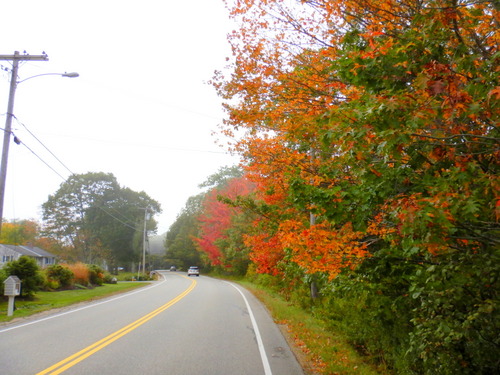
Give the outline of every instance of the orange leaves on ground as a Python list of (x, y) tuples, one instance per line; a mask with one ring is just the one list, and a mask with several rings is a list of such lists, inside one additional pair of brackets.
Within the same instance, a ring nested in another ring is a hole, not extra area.
[(500, 100), (500, 86), (497, 86), (489, 92), (487, 96), (489, 100), (490, 99), (493, 98), (497, 100)]

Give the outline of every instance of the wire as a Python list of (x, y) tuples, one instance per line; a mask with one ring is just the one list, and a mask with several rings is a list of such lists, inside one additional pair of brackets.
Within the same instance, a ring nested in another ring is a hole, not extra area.
[[(50, 165), (37, 154), (27, 145), (18, 138), (12, 130), (11, 134), (14, 138), (14, 142), (19, 145), (23, 145), (44, 164), (56, 174), (65, 182), (67, 183), (68, 179), (65, 178)], [(122, 224), (130, 228), (135, 230), (137, 229), (135, 225), (131, 224), (127, 217), (112, 207), (108, 207), (113, 210), (129, 221), (127, 222), (124, 221), (107, 211), (104, 207), (100, 206), (95, 206), (112, 218), (116, 220)], [(13, 115), (13, 116), (19, 124), (23, 125), (30, 134), (63, 166), (73, 175), (75, 174), (52, 152), (29, 130), (25, 124), (21, 122)], [(1, 130), (6, 131), (4, 129), (0, 129)]]
[[(101, 209), (103, 212), (116, 220), (122, 224), (132, 229), (136, 230), (138, 228), (128, 223), (123, 221), (110, 213), (104, 209), (105, 208), (101, 206), (97, 206), (97, 208)], [(117, 212), (115, 208), (109, 207)], [(124, 215), (120, 213), (123, 217)]]
[[(163, 145), (153, 144), (139, 143), (115, 140), (93, 138), (91, 137), (83, 137), (73, 136), (69, 135), (57, 134), (58, 137), (61, 137), (73, 139), (85, 140), (104, 143), (119, 144), (126, 144), (135, 146), (139, 147), (154, 148), (164, 149), (172, 151), (187, 152), (205, 153), (216, 154), (230, 154), (229, 152), (225, 151), (206, 150), (189, 148), (172, 147)], [(36, 139), (62, 166), (72, 174), (74, 174), (56, 155), (35, 136), (33, 132), (30, 131), (26, 125), (22, 122), (14, 115), (12, 115), (16, 122), (24, 127), (32, 137)], [(0, 116), (4, 116), (7, 114), (3, 112)], [(5, 129), (0, 128), (1, 131)]]
[[(124, 221), (107, 211), (104, 207), (100, 206), (95, 206), (112, 218), (116, 220), (122, 224), (132, 229), (136, 230), (138, 228), (130, 222), (126, 216), (112, 207), (108, 207), (113, 210), (119, 214), (129, 222)], [(11, 133), (17, 141), (14, 142), (17, 144), (21, 144), (27, 148), (31, 152), (50, 169), (60, 177), (64, 182), (68, 182), (68, 180), (60, 174), (52, 167), (23, 142), (18, 139), (12, 131)], [(70, 169), (66, 167), (64, 163), (57, 158), (53, 153), (28, 130), (32, 136), (40, 142), (51, 154), (73, 175), (74, 174)], [(25, 125), (18, 121), (21, 124), (27, 129)]]
[(82, 136), (78, 136), (59, 134), (52, 134), (59, 137), (97, 142), (108, 144), (118, 144), (129, 145), (139, 147), (164, 149), (173, 151), (190, 152), (208, 153), (219, 154), (228, 154), (228, 152), (224, 151), (207, 150), (188, 148), (183, 148), (166, 146), (157, 144), (153, 144), (141, 143), (125, 141), (105, 139), (101, 139), (97, 138)]
[(34, 155), (43, 163), (50, 169), (65, 181), (67, 180), (60, 174), (51, 166), (46, 162), (29, 147), (23, 142), (18, 139), (13, 132), (10, 133), (17, 139), (16, 144), (21, 144), (25, 147)]
[(110, 206), (111, 207), (105, 207), (112, 210), (122, 217), (123, 219), (127, 221), (128, 222), (123, 222), (123, 220), (121, 220), (113, 215), (109, 213), (104, 210), (104, 207), (100, 206), (95, 206), (97, 207), (104, 211), (110, 216), (121, 222), (123, 224), (131, 228), (136, 228), (134, 223), (125, 215), (119, 211), (115, 208)]
[(41, 141), (29, 130), (27, 126), (23, 123), (14, 115), (12, 115), (16, 122), (24, 127), (32, 137), (36, 139), (55, 159), (68, 171), (71, 173), (69, 174), (74, 174), (74, 172), (69, 169), (50, 149)]

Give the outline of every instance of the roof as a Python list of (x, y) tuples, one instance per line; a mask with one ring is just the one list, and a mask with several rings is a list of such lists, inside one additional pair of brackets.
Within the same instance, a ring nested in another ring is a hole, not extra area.
[(38, 258), (42, 257), (55, 258), (56, 256), (40, 248), (31, 246), (22, 246), (12, 245), (0, 244), (0, 246), (3, 246), (9, 249), (17, 252), (21, 254), (21, 255), (25, 255), (33, 257), (38, 257)]
[(41, 257), (54, 257), (56, 256), (38, 247), (28, 246), (18, 246), (18, 248), (21, 248), (25, 250), (33, 252), (37, 254)]

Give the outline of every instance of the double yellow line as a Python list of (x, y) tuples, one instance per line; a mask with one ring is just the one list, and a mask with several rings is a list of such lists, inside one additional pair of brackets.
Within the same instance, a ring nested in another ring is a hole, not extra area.
[(46, 369), (36, 374), (37, 375), (44, 375), (49, 374), (53, 375), (60, 374), (70, 368), (122, 337), (140, 326), (164, 311), (173, 305), (178, 302), (193, 290), (197, 283), (194, 279), (191, 279), (191, 285), (182, 293), (162, 306), (141, 318), (117, 331), (100, 340), (93, 344)]

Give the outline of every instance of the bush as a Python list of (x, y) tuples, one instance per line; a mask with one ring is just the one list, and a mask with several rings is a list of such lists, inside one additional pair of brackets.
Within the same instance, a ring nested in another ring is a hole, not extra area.
[(61, 284), (56, 280), (53, 280), (47, 279), (45, 283), (45, 290), (50, 291), (52, 291), (57, 290), (61, 288)]
[(105, 273), (104, 278), (104, 283), (111, 284), (116, 284), (117, 282), (117, 278), (114, 276), (108, 273)]
[(21, 256), (18, 260), (9, 262), (4, 267), (4, 271), (7, 276), (16, 275), (21, 281), (21, 297), (25, 297), (32, 298), (36, 292), (43, 286), (43, 278), (40, 272), (39, 266), (33, 258), (26, 256)]
[(73, 272), (74, 276), (74, 283), (82, 285), (87, 286), (90, 284), (90, 273), (89, 269), (86, 264), (79, 262), (78, 263), (72, 264), (67, 264), (63, 266), (69, 269), (69, 270)]
[(2, 291), (2, 295), (1, 293), (2, 297), (4, 293), (3, 294), (4, 286), (4, 282), (7, 277), (3, 269), (0, 269), (0, 290)]
[(104, 282), (105, 277), (104, 273), (105, 271), (100, 267), (96, 265), (90, 265), (88, 266), (89, 274), (89, 279), (91, 284), (94, 285), (102, 285)]
[[(74, 277), (74, 273), (69, 269), (59, 264), (53, 265), (48, 267), (46, 271), (48, 282), (55, 282), (59, 283), (60, 287), (68, 287), (72, 284)], [(49, 286), (50, 289), (57, 289), (59, 288), (54, 288)]]

